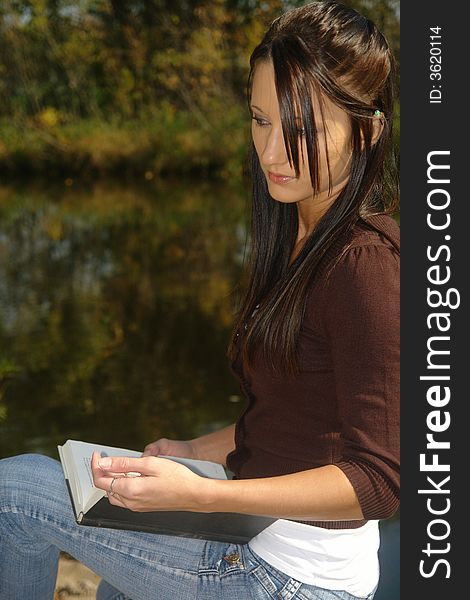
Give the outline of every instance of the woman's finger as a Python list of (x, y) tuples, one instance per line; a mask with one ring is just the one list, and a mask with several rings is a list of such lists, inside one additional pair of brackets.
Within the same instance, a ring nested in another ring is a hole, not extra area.
[(96, 463), (96, 467), (107, 473), (122, 474), (122, 475), (126, 474), (132, 476), (137, 476), (141, 474), (152, 474), (155, 466), (151, 461), (156, 459), (153, 457), (135, 458), (125, 457), (100, 457)]
[(126, 499), (122, 496), (115, 490), (114, 486), (113, 484), (113, 489), (110, 491), (108, 490), (106, 495), (110, 504), (124, 508), (128, 508), (127, 506)]
[(161, 453), (160, 448), (158, 441), (157, 442), (153, 442), (145, 446), (142, 456), (144, 457), (147, 456), (156, 456)]
[[(95, 452), (92, 456), (91, 465), (93, 481), (95, 487), (108, 491), (112, 480), (120, 478), (126, 478), (130, 474), (126, 472), (114, 472), (102, 469), (99, 465), (100, 457), (99, 453)], [(134, 472), (136, 473), (131, 473), (132, 476), (140, 476), (140, 473)]]
[(106, 492), (106, 496), (111, 504), (125, 508), (127, 508), (127, 503), (128, 485), (124, 477), (117, 477), (106, 476), (102, 477), (97, 477), (95, 485)]

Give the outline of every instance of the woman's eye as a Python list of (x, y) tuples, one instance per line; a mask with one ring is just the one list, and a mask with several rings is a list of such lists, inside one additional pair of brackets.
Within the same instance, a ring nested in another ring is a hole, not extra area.
[(304, 127), (298, 127), (297, 130), (298, 134), (302, 137), (304, 137), (306, 135), (306, 131)]
[(252, 116), (252, 119), (255, 121), (256, 125), (263, 127), (264, 126), (268, 126), (269, 124), (270, 123), (266, 120), (260, 117), (256, 116)]

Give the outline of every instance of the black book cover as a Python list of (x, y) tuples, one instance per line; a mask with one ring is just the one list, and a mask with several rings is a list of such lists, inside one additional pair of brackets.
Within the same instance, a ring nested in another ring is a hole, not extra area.
[[(119, 507), (110, 504), (107, 498), (102, 498), (85, 514), (78, 514), (74, 506), (77, 523), (82, 525), (130, 530), (167, 535), (242, 544), (247, 542), (276, 520), (275, 518), (266, 517), (236, 513), (203, 513), (184, 511), (135, 512)], [(66, 480), (71, 500), (73, 506), (68, 480)]]

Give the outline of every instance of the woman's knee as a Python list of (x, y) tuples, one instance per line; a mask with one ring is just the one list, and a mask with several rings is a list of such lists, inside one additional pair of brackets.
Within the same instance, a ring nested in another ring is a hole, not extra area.
[(9, 499), (16, 503), (27, 495), (41, 495), (41, 491), (47, 490), (52, 493), (57, 490), (58, 485), (63, 485), (62, 469), (59, 462), (49, 457), (37, 454), (24, 454), (0, 460), (0, 503)]

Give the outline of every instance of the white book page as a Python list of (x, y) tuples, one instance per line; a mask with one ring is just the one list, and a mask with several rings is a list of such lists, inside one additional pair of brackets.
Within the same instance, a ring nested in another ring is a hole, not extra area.
[[(93, 505), (106, 495), (105, 491), (95, 487), (93, 483), (91, 467), (91, 456), (94, 451), (100, 452), (101, 456), (125, 456), (133, 458), (141, 457), (142, 452), (73, 440), (69, 440), (62, 446), (61, 458), (66, 464), (66, 471), (72, 491), (78, 512), (86, 513)], [(185, 465), (198, 475), (214, 479), (227, 479), (226, 473), (223, 466), (214, 462), (162, 455), (158, 458), (165, 458)]]
[(73, 482), (70, 482), (72, 493), (76, 489), (77, 498), (74, 498), (77, 505), (77, 510), (86, 513), (97, 502), (106, 495), (105, 491), (95, 487), (93, 483), (91, 467), (91, 456), (94, 451), (100, 452), (101, 456), (126, 456), (136, 458), (140, 457), (142, 453), (129, 450), (73, 440), (68, 440), (63, 447), (63, 451), (66, 455), (67, 468), (69, 478), (71, 478), (73, 468)]
[(159, 455), (159, 458), (165, 458), (184, 465), (191, 469), (195, 473), (201, 476), (213, 479), (227, 479), (227, 476), (224, 467), (220, 464), (209, 461), (198, 460), (171, 456)]

